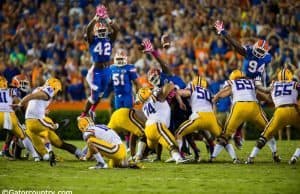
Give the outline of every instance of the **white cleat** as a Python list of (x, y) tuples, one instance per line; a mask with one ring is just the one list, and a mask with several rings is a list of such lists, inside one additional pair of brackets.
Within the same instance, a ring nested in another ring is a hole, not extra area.
[(175, 159), (172, 157), (168, 158), (170, 159), (165, 160), (165, 163), (171, 163), (175, 162)]
[(97, 165), (87, 168), (91, 170), (102, 169), (107, 169), (108, 167), (109, 166), (105, 163), (106, 164), (100, 163), (95, 164)]
[(190, 159), (185, 159), (181, 158), (175, 162), (177, 163), (175, 164), (185, 164), (190, 162)]

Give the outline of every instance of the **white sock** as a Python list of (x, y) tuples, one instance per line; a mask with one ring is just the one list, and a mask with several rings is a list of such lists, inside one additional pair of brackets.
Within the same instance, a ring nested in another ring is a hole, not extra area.
[(293, 155), (294, 157), (299, 158), (300, 156), (300, 148), (297, 148), (294, 154)]
[(146, 143), (141, 141), (139, 141), (137, 151), (136, 156), (141, 157), (143, 156), (143, 153), (146, 147)]
[(85, 155), (88, 153), (88, 146), (86, 145), (82, 150), (82, 154)]
[(221, 144), (216, 144), (214, 148), (214, 151), (212, 155), (213, 158), (217, 157), (222, 150), (223, 150), (224, 146), (220, 145)]
[(267, 143), (272, 153), (277, 152), (277, 150), (276, 141), (274, 137), (272, 137)]
[(105, 162), (100, 153), (99, 152), (93, 155), (98, 163), (106, 164), (105, 163)]
[(52, 151), (52, 146), (50, 142), (47, 142), (46, 144), (45, 142), (45, 146), (48, 152)]
[(43, 156), (43, 160), (48, 161), (50, 157), (48, 153)]
[(231, 143), (230, 145), (229, 142), (225, 147), (225, 148), (228, 152), (231, 158), (233, 159), (237, 159), (237, 157), (234, 149)]
[(172, 158), (176, 161), (181, 160), (179, 159), (183, 159), (182, 158), (179, 153), (180, 152), (174, 151), (172, 153), (171, 151)]
[(260, 150), (259, 148), (255, 146), (252, 150), (252, 152), (251, 152), (249, 157), (253, 158), (256, 157), (257, 153), (258, 154)]
[(183, 141), (182, 138), (178, 138), (180, 139), (177, 139), (178, 147), (179, 147), (179, 151), (181, 151), (183, 145)]
[(83, 155), (81, 150), (77, 148), (75, 152), (75, 154), (77, 157), (81, 157)]
[(25, 137), (22, 141), (24, 145), (24, 146), (31, 154), (33, 158), (39, 157), (39, 156), (33, 146), (32, 143), (28, 137)]

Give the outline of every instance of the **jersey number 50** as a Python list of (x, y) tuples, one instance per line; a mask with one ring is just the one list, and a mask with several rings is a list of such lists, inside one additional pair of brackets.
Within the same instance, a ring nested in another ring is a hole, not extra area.
[(104, 45), (102, 45), (102, 42), (100, 42), (95, 46), (93, 51), (96, 53), (100, 54), (98, 55), (103, 55), (110, 56), (111, 54), (111, 44), (108, 42), (104, 43)]

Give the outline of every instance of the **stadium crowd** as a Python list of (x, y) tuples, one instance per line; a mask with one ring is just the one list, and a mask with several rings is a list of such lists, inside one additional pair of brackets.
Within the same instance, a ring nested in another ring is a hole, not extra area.
[[(163, 33), (168, 33), (173, 41), (173, 45), (166, 51), (159, 50), (162, 57), (167, 61), (174, 73), (181, 76), (185, 82), (190, 81), (195, 74), (204, 75), (213, 83), (217, 84), (229, 76), (231, 70), (241, 66), (243, 58), (239, 55), (222, 39), (217, 36), (211, 29), (213, 22), (218, 19), (224, 20), (225, 26), (229, 33), (243, 44), (252, 44), (259, 38), (266, 39), (271, 46), (270, 52), (273, 57), (272, 64), (268, 66), (269, 78), (276, 74), (277, 69), (285, 64), (291, 64), (296, 76), (300, 81), (300, 37), (299, 33), (300, 11), (300, 2), (284, 0), (280, 1), (268, 0), (244, 0), (240, 1), (234, 0), (227, 1), (215, 0), (211, 1), (201, 0), (176, 0), (172, 1), (142, 0), (137, 1), (131, 0), (114, 0), (100, 3), (109, 3), (108, 11), (113, 19), (117, 22), (121, 29), (114, 46), (114, 51), (122, 47), (128, 52), (129, 62), (137, 67), (142, 80), (150, 66), (156, 63), (154, 59), (142, 54), (138, 48), (143, 38), (149, 38), (154, 44), (156, 48), (160, 48), (160, 38)], [(10, 83), (13, 76), (21, 72), (29, 75), (32, 80), (33, 87), (39, 86), (50, 76), (60, 77), (64, 84), (64, 94), (60, 99), (65, 100), (84, 100), (88, 94), (88, 88), (84, 80), (88, 69), (91, 65), (87, 42), (84, 38), (84, 30), (87, 24), (95, 14), (95, 7), (101, 2), (83, 0), (59, 1), (23, 0), (21, 1), (5, 1), (1, 4), (0, 15), (1, 26), (0, 31), (0, 71)]]

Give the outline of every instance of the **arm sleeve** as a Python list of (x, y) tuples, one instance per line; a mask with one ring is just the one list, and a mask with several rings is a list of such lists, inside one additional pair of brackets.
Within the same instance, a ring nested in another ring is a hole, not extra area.
[(131, 66), (129, 70), (130, 74), (130, 79), (132, 80), (136, 80), (138, 77), (137, 70), (133, 65), (132, 68)]
[(54, 95), (54, 90), (49, 86), (45, 86), (47, 87), (43, 87), (41, 91), (45, 92), (51, 99)]

